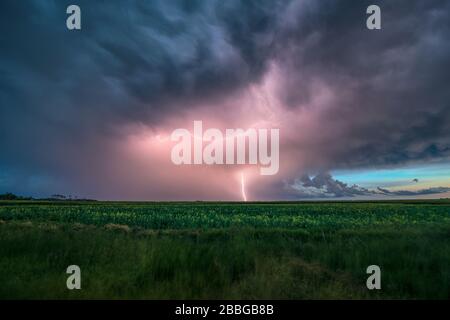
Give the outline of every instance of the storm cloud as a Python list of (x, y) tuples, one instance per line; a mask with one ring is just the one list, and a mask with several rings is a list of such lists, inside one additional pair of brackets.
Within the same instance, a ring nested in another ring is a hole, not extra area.
[[(446, 1), (375, 1), (382, 9), (382, 30), (368, 30), (365, 25), (366, 9), (373, 1), (328, 0), (256, 1), (183, 0), (175, 1), (21, 1), (5, 0), (0, 3), (0, 116), (0, 191), (13, 191), (23, 194), (69, 193), (89, 197), (136, 199), (235, 199), (236, 187), (228, 171), (222, 168), (204, 171), (182, 172), (167, 163), (167, 148), (155, 146), (153, 152), (145, 153), (140, 143), (130, 139), (144, 131), (155, 135), (173, 130), (186, 119), (206, 119), (227, 127), (270, 119), (280, 130), (282, 167), (279, 176), (264, 180), (254, 178), (253, 198), (258, 199), (290, 196), (284, 182), (305, 180), (305, 175), (337, 169), (389, 167), (448, 160), (450, 155), (450, 92), (447, 87), (450, 82), (450, 3)], [(68, 31), (65, 25), (68, 4), (79, 4), (82, 12), (82, 31)], [(357, 192), (350, 187), (340, 187), (343, 194)]]
[(343, 182), (333, 178), (330, 173), (323, 172), (311, 178), (307, 175), (304, 175), (300, 178), (295, 179), (291, 182), (287, 181), (284, 187), (287, 198), (296, 199), (332, 198), (351, 198), (361, 196), (378, 196), (381, 200), (382, 196), (416, 196), (437, 194), (441, 194), (450, 192), (450, 188), (446, 187), (437, 187), (415, 190), (399, 190), (391, 191), (387, 189), (379, 187), (373, 190), (362, 187), (355, 184), (351, 186)]

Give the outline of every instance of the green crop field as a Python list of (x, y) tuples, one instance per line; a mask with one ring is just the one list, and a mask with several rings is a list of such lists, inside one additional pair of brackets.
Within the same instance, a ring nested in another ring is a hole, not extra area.
[[(177, 202), (69, 202), (6, 201), (0, 202), (0, 299), (20, 298), (69, 299), (95, 298), (166, 299), (208, 298), (213, 299), (393, 299), (448, 299), (450, 295), (450, 203), (447, 199), (434, 201), (368, 202), (243, 203)], [(82, 274), (82, 290), (68, 290), (66, 286), (66, 267), (74, 264), (80, 266)], [(366, 268), (370, 265), (379, 265), (381, 270), (381, 290), (368, 290)]]

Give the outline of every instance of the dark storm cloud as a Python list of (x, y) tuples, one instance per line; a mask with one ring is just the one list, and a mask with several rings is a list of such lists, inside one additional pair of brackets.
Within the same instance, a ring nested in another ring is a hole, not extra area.
[[(270, 2), (208, 1), (7, 1), (0, 3), (1, 50), (0, 55), (0, 143), (1, 149), (0, 166), (31, 174), (35, 172), (67, 173), (71, 161), (90, 163), (88, 157), (98, 157), (103, 138), (116, 134), (116, 128), (126, 123), (141, 122), (150, 125), (180, 109), (188, 108), (200, 100), (218, 100), (227, 93), (258, 79), (263, 74), (270, 51), (270, 37), (275, 21), (274, 7)], [(82, 11), (82, 31), (68, 31), (66, 27), (66, 9), (69, 4), (78, 4)]]
[(300, 178), (296, 179), (292, 182), (286, 182), (285, 187), (286, 193), (294, 198), (317, 198), (348, 197), (368, 195), (374, 194), (367, 189), (356, 185), (349, 186), (341, 181), (335, 179), (328, 173), (320, 173), (311, 179), (308, 175), (304, 175)]
[[(437, 158), (447, 158), (450, 154), (450, 92), (447, 87), (450, 80), (450, 23), (448, 17), (450, 6), (448, 1), (343, 1), (300, 1), (301, 10), (293, 11), (294, 18), (290, 17), (291, 24), (286, 23), (285, 32), (281, 33), (282, 40), (277, 52), (284, 64), (285, 70), (294, 70), (298, 72), (286, 72), (282, 93), (285, 103), (292, 108), (308, 108), (313, 97), (318, 94), (314, 86), (319, 81), (337, 95), (325, 106), (326, 111), (321, 118), (324, 130), (334, 127), (334, 134), (327, 136), (320, 142), (328, 146), (328, 156), (331, 167), (340, 167), (400, 165), (410, 161), (427, 161)], [(369, 31), (365, 28), (364, 17), (360, 15), (368, 5), (378, 3), (382, 9), (382, 30)]]
[[(205, 101), (214, 109), (215, 103), (251, 83), (257, 83), (266, 74), (270, 63), (275, 62), (282, 72), (279, 95), (287, 110), (306, 110), (319, 107), (324, 110), (318, 118), (321, 128), (311, 143), (310, 160), (303, 169), (311, 171), (345, 168), (399, 165), (413, 161), (425, 162), (448, 158), (450, 154), (450, 91), (447, 86), (450, 81), (450, 1), (353, 1), (349, 0), (247, 1), (192, 0), (176, 1), (73, 1), (3, 0), (0, 4), (0, 142), (0, 167), (8, 178), (0, 181), (13, 181), (18, 176), (25, 186), (28, 176), (41, 187), (54, 175), (62, 179), (61, 185), (77, 186), (81, 176), (95, 176), (103, 162), (112, 159), (108, 143), (124, 124), (140, 122), (150, 126), (187, 108), (193, 108)], [(65, 26), (66, 6), (77, 3), (82, 8), (82, 31), (68, 31)], [(365, 27), (366, 7), (375, 3), (382, 7), (382, 31), (368, 31)], [(317, 86), (327, 88), (334, 96), (319, 106), (310, 103), (318, 95)], [(284, 148), (299, 149), (294, 138)], [(325, 159), (317, 169), (317, 159)]]
[(412, 190), (402, 190), (392, 191), (382, 188), (378, 187), (377, 190), (379, 194), (387, 195), (404, 196), (410, 196), (425, 195), (436, 194), (445, 193), (450, 191), (450, 188), (444, 187), (434, 187), (425, 189), (410, 191)]
[(387, 189), (379, 187), (374, 190), (370, 190), (357, 185), (352, 185), (350, 186), (343, 182), (333, 178), (330, 174), (325, 172), (317, 175), (311, 179), (308, 175), (303, 175), (300, 179), (295, 179), (291, 182), (287, 181), (284, 186), (285, 194), (288, 198), (296, 199), (319, 198), (338, 198), (347, 197), (370, 196), (413, 196), (428, 195), (446, 193), (450, 191), (450, 188), (446, 187), (435, 187), (417, 190), (399, 190), (391, 191)]
[[(89, 115), (98, 126), (98, 117), (108, 116), (107, 120), (151, 120), (167, 113), (173, 100), (184, 101), (187, 106), (190, 99), (202, 99), (221, 94), (255, 80), (263, 73), (269, 54), (271, 30), (275, 29), (273, 7), (263, 2), (207, 1), (76, 1), (82, 9), (82, 31), (70, 32), (65, 27), (65, 9), (71, 1), (2, 1), (2, 29), (11, 31), (4, 34), (1, 67), (4, 75), (1, 83), (4, 99), (9, 99), (9, 112), (14, 109), (33, 109), (43, 117), (52, 118), (57, 122), (75, 118), (86, 120)], [(68, 111), (72, 117), (57, 117)]]

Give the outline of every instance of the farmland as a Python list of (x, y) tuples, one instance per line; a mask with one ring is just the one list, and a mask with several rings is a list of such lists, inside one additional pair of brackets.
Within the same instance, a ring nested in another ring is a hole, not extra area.
[[(450, 294), (450, 202), (445, 200), (400, 202), (337, 202), (282, 203), (141, 202), (69, 202), (5, 201), (0, 203), (0, 298), (148, 298), (152, 299), (211, 298), (253, 298), (320, 299), (361, 298), (365, 299), (416, 298), (448, 299)], [(69, 291), (65, 286), (65, 268), (73, 263), (82, 268), (82, 290)], [(373, 264), (379, 265), (382, 271), (382, 290), (369, 291), (366, 287), (366, 267)]]

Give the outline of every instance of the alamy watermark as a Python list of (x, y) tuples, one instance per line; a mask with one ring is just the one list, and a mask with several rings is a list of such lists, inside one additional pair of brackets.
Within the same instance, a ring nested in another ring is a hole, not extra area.
[(381, 288), (381, 270), (379, 266), (377, 265), (371, 265), (367, 267), (366, 272), (368, 274), (370, 274), (366, 282), (366, 285), (369, 290), (373, 290), (375, 289), (380, 290)]
[(247, 164), (260, 166), (260, 175), (273, 175), (279, 172), (279, 129), (271, 129), (251, 128), (246, 130), (238, 128), (236, 129), (226, 129), (224, 134), (220, 129), (214, 128), (209, 128), (203, 132), (203, 121), (194, 121), (192, 133), (187, 129), (181, 128), (174, 130), (171, 135), (171, 140), (178, 143), (172, 147), (171, 158), (172, 162), (177, 165), (199, 165), (203, 164), (210, 165), (242, 165)]
[(77, 265), (71, 265), (67, 267), (66, 273), (70, 275), (67, 279), (66, 283), (67, 289), (72, 290), (77, 289), (75, 290), (80, 290), (81, 288), (81, 270), (79, 266)]
[[(66, 10), (66, 14), (69, 15), (66, 20), (66, 26), (68, 30), (81, 30), (81, 10), (80, 6), (72, 4), (68, 6)], [(367, 7), (366, 12), (369, 16), (366, 21), (366, 25), (367, 29), (372, 30), (377, 30), (381, 29), (381, 8), (377, 5), (371, 5)]]
[(66, 13), (69, 15), (66, 20), (66, 26), (68, 30), (81, 30), (81, 10), (79, 6), (77, 5), (69, 5), (66, 10)]

